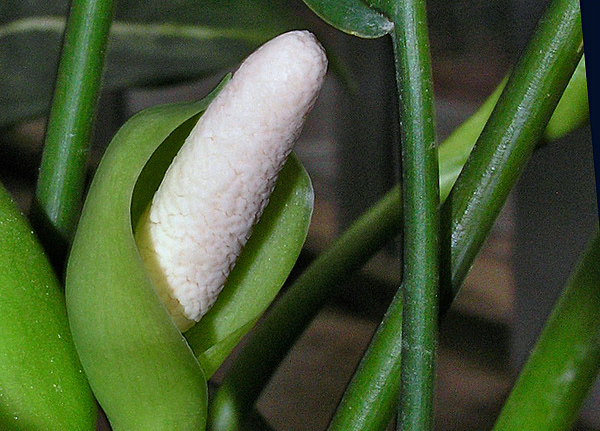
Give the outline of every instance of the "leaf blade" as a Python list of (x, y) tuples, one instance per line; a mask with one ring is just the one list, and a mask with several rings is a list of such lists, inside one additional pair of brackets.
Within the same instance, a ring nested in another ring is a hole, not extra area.
[(378, 38), (390, 33), (393, 28), (393, 24), (386, 16), (371, 8), (359, 0), (338, 0), (334, 1), (326, 0), (303, 0), (306, 5), (316, 14), (329, 24), (339, 30), (352, 35), (364, 38)]

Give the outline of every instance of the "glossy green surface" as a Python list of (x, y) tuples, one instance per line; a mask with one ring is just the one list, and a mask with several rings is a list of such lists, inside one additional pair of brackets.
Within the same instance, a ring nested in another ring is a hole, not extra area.
[(89, 192), (70, 256), (67, 271), (67, 304), (76, 345), (93, 390), (115, 430), (194, 430), (203, 429), (206, 418), (206, 378), (219, 366), (242, 336), (247, 332), (276, 295), (296, 260), (305, 238), (312, 210), (313, 196), (310, 180), (297, 160), (293, 157), (283, 170), (272, 199), (243, 252), (216, 305), (195, 328), (186, 333), (187, 340), (176, 328), (150, 282), (136, 248), (132, 228), (156, 189), (170, 161), (213, 96), (197, 103), (161, 106), (141, 112), (126, 123), (114, 138), (99, 167)]
[(337, 29), (346, 33), (363, 38), (377, 38), (388, 34), (393, 28), (393, 24), (386, 16), (370, 7), (364, 2), (360, 0), (304, 0), (304, 3), (323, 20)]
[(569, 97), (562, 97), (557, 106), (550, 121), (547, 126), (544, 135), (544, 139), (550, 142), (558, 139), (571, 131), (589, 123), (590, 118), (588, 98), (588, 92), (586, 76), (585, 55), (582, 57), (565, 90), (565, 94), (569, 94)]
[[(92, 183), (82, 214), (68, 262), (66, 286), (67, 309), (75, 343), (84, 368), (94, 392), (115, 430), (137, 430), (164, 429), (196, 430), (204, 427), (207, 390), (203, 371), (184, 338), (172, 322), (148, 278), (138, 253), (132, 232), (131, 201), (135, 184), (144, 166), (158, 146), (170, 136), (178, 141), (186, 135), (179, 126), (205, 109), (207, 102), (195, 104), (152, 108), (135, 116), (122, 127), (107, 150)], [(188, 121), (187, 132), (192, 127)]]
[(96, 417), (96, 404), (78, 359), (69, 329), (62, 289), (43, 251), (25, 218), (18, 210), (4, 188), (0, 184), (0, 429), (4, 431), (61, 431), (65, 430), (90, 431), (95, 429)]
[(62, 49), (48, 122), (32, 213), (32, 223), (57, 269), (62, 270), (68, 247), (75, 230), (80, 211), (87, 172), (88, 153), (101, 85), (106, 51), (113, 13), (113, 0), (81, 0), (72, 3), (62, 45)]
[[(392, 35), (399, 102), (399, 120), (401, 160), (399, 176), (402, 180), (403, 236), (403, 276), (402, 283), (385, 315), (386, 324), (399, 330), (385, 335), (385, 345), (370, 345), (369, 350), (378, 349), (376, 356), (388, 358), (372, 368), (367, 366), (360, 371), (371, 375), (378, 382), (368, 384), (380, 388), (388, 385), (379, 378), (389, 372), (400, 373), (401, 388), (399, 397), (397, 430), (428, 430), (433, 428), (433, 403), (434, 399), (439, 287), (439, 183), (435, 115), (426, 5), (424, 0), (370, 0), (370, 5), (383, 11), (394, 24)], [(365, 397), (359, 392), (345, 393), (344, 403), (350, 407), (364, 403)], [(334, 420), (329, 429), (347, 429)], [(376, 370), (385, 367), (385, 374)]]
[(442, 218), (446, 224), (443, 230), (442, 246), (445, 254), (445, 263), (442, 273), (442, 282), (452, 294), (445, 298), (446, 304), (456, 295), (491, 227), (537, 145), (543, 138), (546, 127), (583, 55), (583, 50), (580, 9), (578, 0), (555, 0), (550, 3), (546, 12), (537, 27), (534, 35), (510, 76), (505, 88), (452, 190), (442, 209)]

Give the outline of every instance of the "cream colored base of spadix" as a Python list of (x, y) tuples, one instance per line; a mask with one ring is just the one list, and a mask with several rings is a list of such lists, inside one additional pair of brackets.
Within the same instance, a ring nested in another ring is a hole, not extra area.
[(327, 62), (323, 49), (311, 33), (304, 31), (294, 31), (282, 35), (265, 44), (248, 57), (197, 123), (167, 172), (149, 208), (143, 216), (136, 230), (136, 238), (142, 258), (157, 290), (179, 328), (183, 331), (189, 328), (207, 312), (214, 303), (250, 234), (252, 229), (266, 206), (279, 172), (289, 154), (316, 99), (325, 77)]

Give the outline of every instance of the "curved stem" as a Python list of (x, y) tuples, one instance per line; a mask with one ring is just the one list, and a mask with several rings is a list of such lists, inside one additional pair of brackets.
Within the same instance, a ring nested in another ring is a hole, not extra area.
[(32, 222), (56, 264), (61, 265), (78, 219), (86, 175), (86, 163), (101, 80), (107, 42), (113, 14), (113, 0), (83, 0), (72, 2), (67, 23), (52, 103), (46, 133), (45, 144), (32, 212)]

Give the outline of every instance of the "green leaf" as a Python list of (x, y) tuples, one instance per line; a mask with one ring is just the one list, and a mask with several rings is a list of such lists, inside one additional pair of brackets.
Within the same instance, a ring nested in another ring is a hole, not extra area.
[[(185, 1), (127, 0), (119, 3), (109, 42), (103, 89), (112, 90), (133, 86), (158, 84), (204, 76), (235, 65), (262, 43), (282, 32), (307, 25), (286, 0), (255, 0), (249, 3), (230, 0)], [(0, 125), (15, 123), (27, 118), (45, 113), (49, 105), (65, 23), (66, 1), (51, 2), (7, 0), (2, 3), (0, 17)]]
[(177, 329), (155, 291), (138, 254), (132, 228), (151, 198), (169, 164), (218, 88), (212, 95), (197, 103), (161, 106), (144, 111), (129, 120), (114, 138), (99, 167), (86, 201), (67, 267), (67, 303), (76, 345), (93, 390), (115, 429), (157, 429), (201, 429), (206, 419), (206, 376), (210, 376), (273, 300), (294, 265), (306, 236), (312, 210), (313, 192), (308, 176), (298, 161), (292, 156), (282, 171), (271, 200), (242, 253), (217, 303), (198, 325), (186, 334), (189, 344)]
[(25, 218), (19, 211), (9, 195), (0, 183), (0, 303), (0, 428), (4, 431), (69, 430), (91, 431), (95, 429), (96, 417), (96, 403), (82, 371), (69, 328), (62, 290), (49, 262)]
[(390, 33), (393, 28), (393, 23), (383, 14), (371, 8), (360, 0), (303, 0), (308, 7), (323, 20), (337, 29), (346, 33), (363, 38), (378, 38)]

